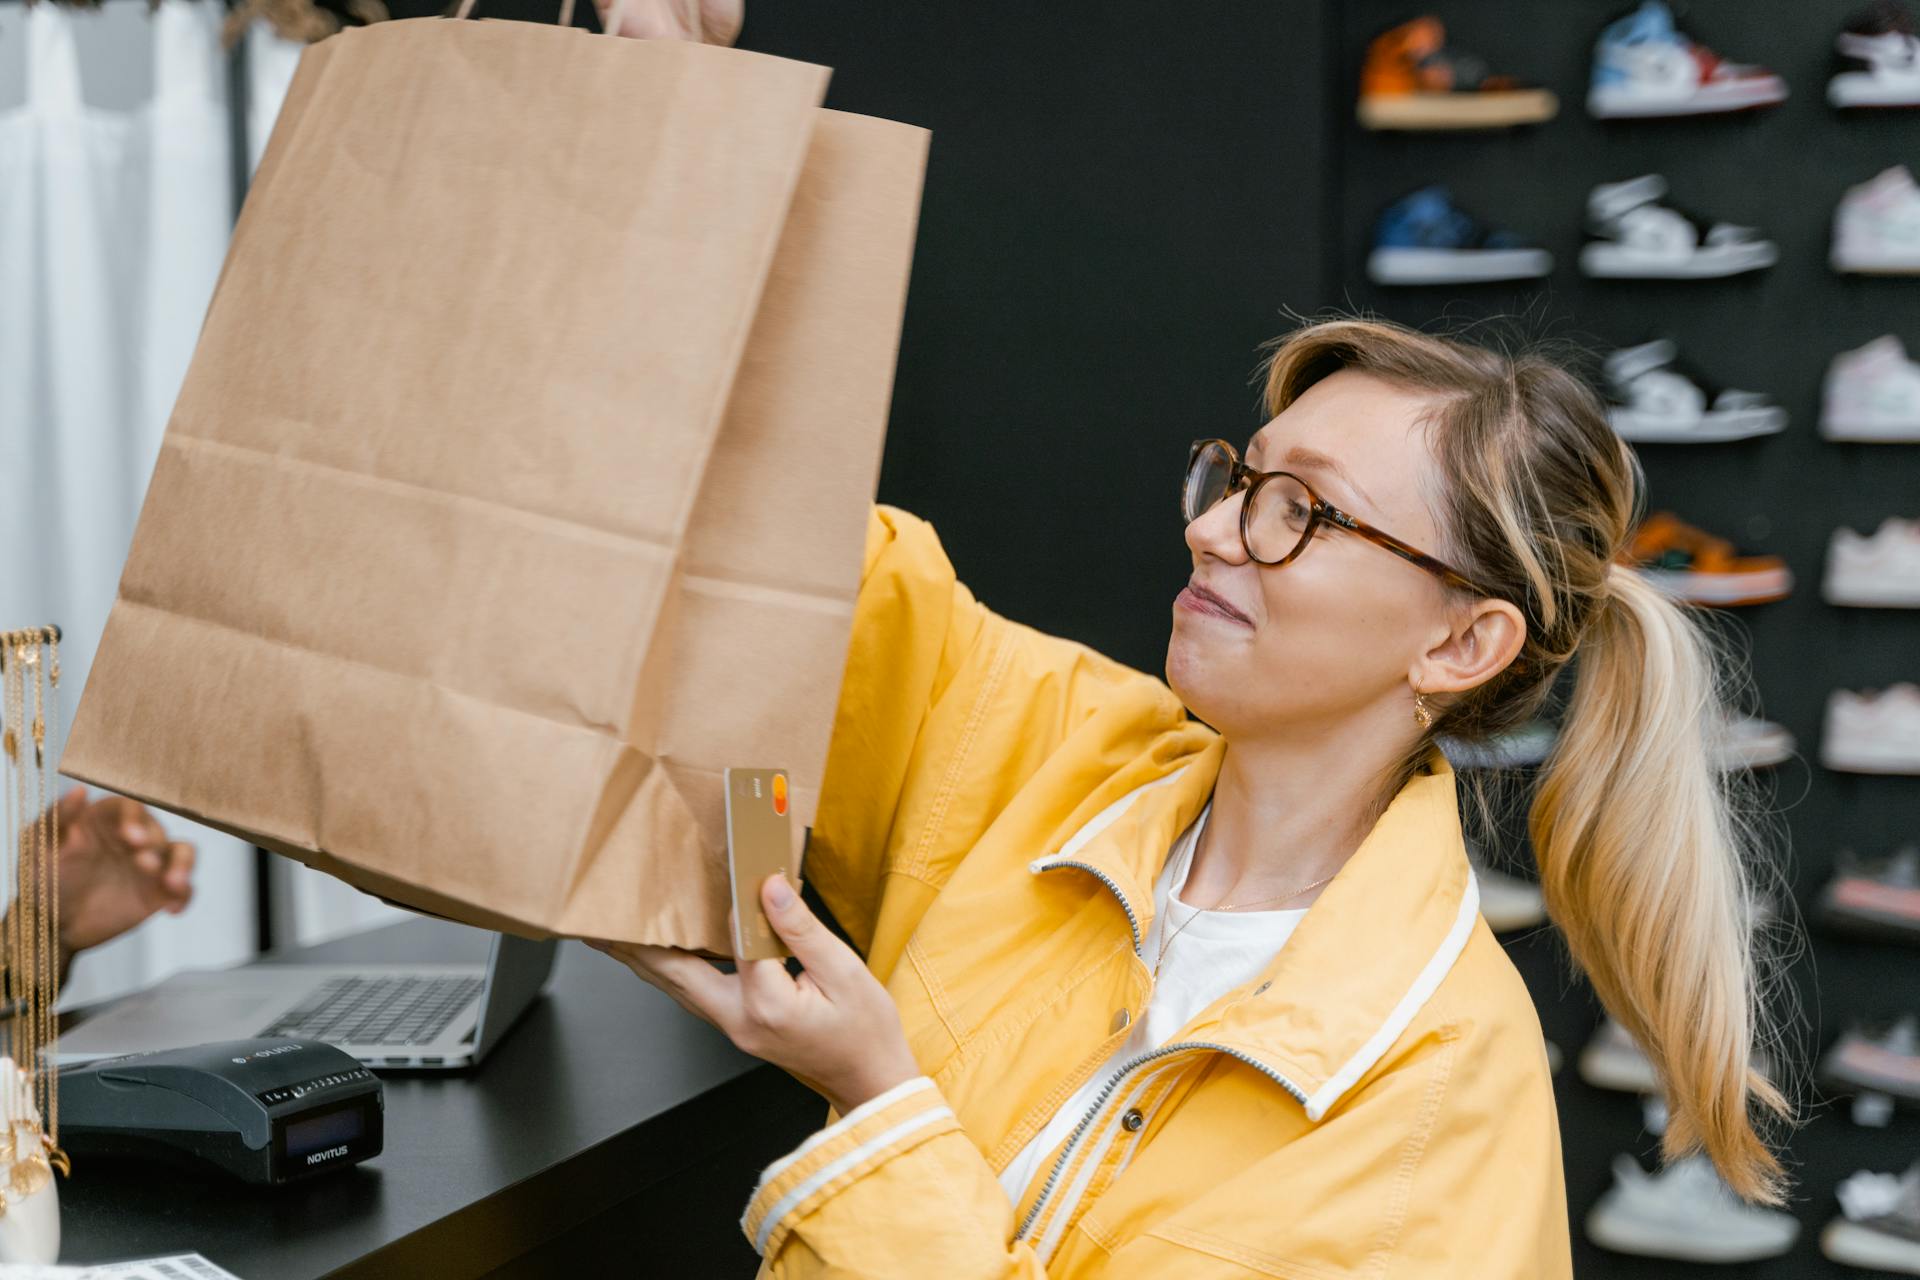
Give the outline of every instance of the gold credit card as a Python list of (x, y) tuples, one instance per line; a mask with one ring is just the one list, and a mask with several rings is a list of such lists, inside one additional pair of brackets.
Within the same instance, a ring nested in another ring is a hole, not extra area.
[(790, 810), (789, 775), (778, 768), (724, 768), (729, 871), (734, 905), (734, 959), (741, 960), (788, 957), (793, 954), (770, 925), (760, 904), (760, 888), (766, 877), (778, 871), (799, 891), (800, 881), (794, 858)]

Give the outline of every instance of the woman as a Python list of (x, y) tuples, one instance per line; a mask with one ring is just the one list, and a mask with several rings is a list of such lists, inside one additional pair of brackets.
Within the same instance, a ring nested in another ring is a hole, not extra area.
[(1266, 383), (1270, 419), (1238, 459), (1226, 441), (1197, 445), (1182, 489), (1193, 578), (1174, 604), (1165, 683), (991, 613), (957, 582), (930, 526), (903, 511), (876, 509), (822, 796), (803, 870), (860, 950), (850, 949), (770, 876), (762, 901), (806, 972), (761, 960), (732, 975), (670, 948), (606, 946), (645, 979), (828, 1097), (838, 1118), (764, 1171), (741, 1225), (781, 1277), (1382, 1276), (1554, 1277), (1571, 1275), (1558, 1129), (1541, 1031), (1526, 989), (1478, 913), (1451, 772), (1435, 736), (1483, 739), (1528, 721), (1576, 654), (1577, 681), (1530, 817), (1548, 907), (1607, 1006), (1647, 1048), (1669, 1086), (1669, 1155), (1701, 1144), (1740, 1194), (1778, 1203), (1784, 1175), (1753, 1124), (1788, 1107), (1750, 1064), (1760, 1029), (1742, 836), (1709, 759), (1718, 706), (1710, 649), (1695, 624), (1616, 561), (1636, 513), (1638, 467), (1585, 384), (1545, 358), (1505, 355), (1377, 322), (1341, 319), (1302, 327), (1276, 347)]

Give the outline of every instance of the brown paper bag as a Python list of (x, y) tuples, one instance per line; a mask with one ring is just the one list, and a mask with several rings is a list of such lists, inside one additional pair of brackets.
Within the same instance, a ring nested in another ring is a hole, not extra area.
[(792, 771), (795, 829), (812, 820), (845, 652), (885, 422), (926, 147), (921, 129), (819, 109), (826, 69), (742, 51), (507, 22), (418, 19), (350, 29), (307, 51), (242, 216), (159, 457), (122, 581), (67, 747), (64, 771), (240, 835), (400, 903), (525, 935), (587, 935), (729, 953), (721, 768), (776, 764)]

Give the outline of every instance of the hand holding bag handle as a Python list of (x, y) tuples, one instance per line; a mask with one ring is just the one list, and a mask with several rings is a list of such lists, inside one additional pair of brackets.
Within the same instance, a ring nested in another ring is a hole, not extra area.
[[(709, 43), (708, 34), (704, 25), (702, 0), (684, 0), (686, 17), (682, 24), (694, 43)], [(611, 6), (603, 15), (603, 33), (611, 35), (619, 32), (627, 0), (612, 0)], [(562, 0), (557, 25), (571, 28), (575, 0)], [(461, 0), (453, 16), (456, 20), (470, 17), (476, 0)], [(681, 0), (663, 0), (670, 5), (677, 5)]]

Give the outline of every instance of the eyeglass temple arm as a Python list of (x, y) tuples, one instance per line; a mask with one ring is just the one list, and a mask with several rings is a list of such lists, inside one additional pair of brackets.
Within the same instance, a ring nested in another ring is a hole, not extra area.
[(1475, 594), (1488, 595), (1492, 594), (1443, 562), (1336, 508), (1325, 506), (1324, 515), (1331, 523), (1360, 535), (1414, 564), (1437, 574), (1450, 583)]

